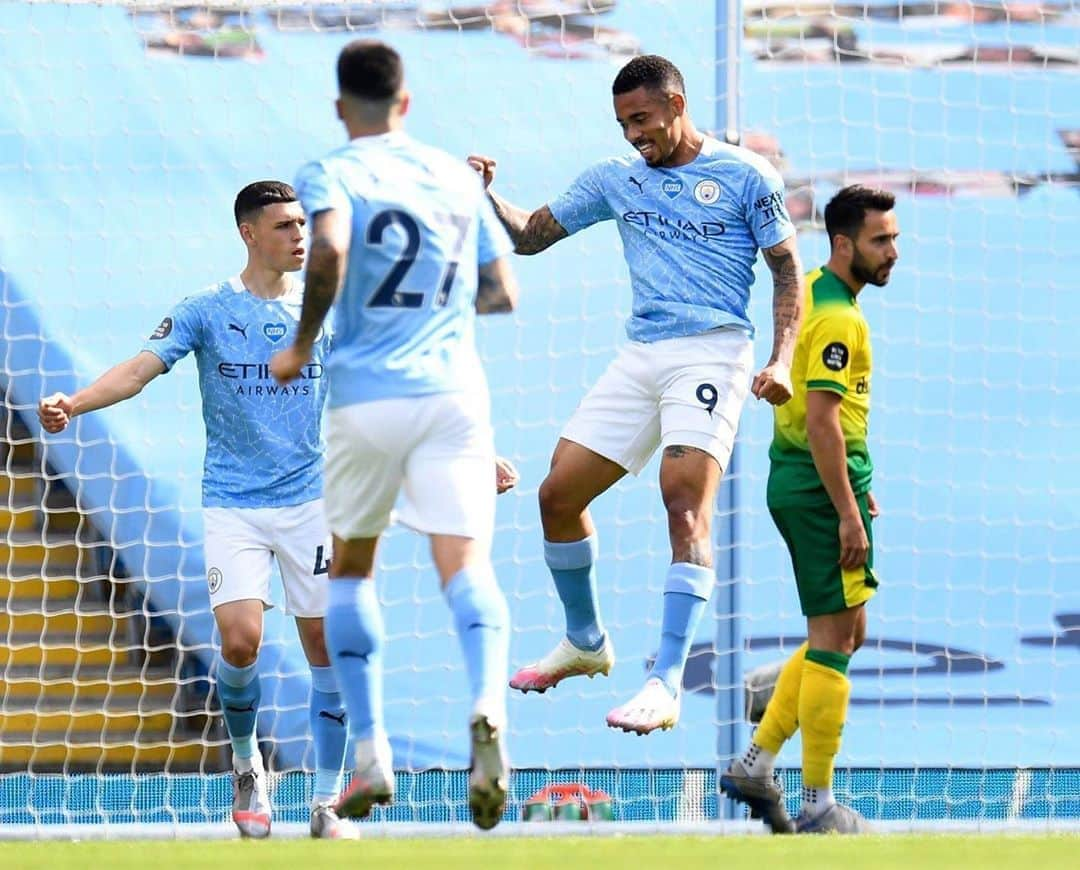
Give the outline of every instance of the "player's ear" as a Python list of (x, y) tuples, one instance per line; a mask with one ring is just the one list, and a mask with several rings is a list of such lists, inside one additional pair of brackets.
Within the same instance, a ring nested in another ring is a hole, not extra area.
[(244, 221), (238, 225), (238, 230), (241, 237), (244, 242), (249, 245), (254, 243), (254, 237), (251, 223)]
[(681, 116), (685, 113), (686, 107), (686, 99), (684, 95), (676, 92), (669, 95), (669, 104), (675, 116)]
[(344, 109), (343, 105), (343, 101), (340, 97), (335, 100), (335, 108), (338, 119), (344, 122), (345, 120)]
[(410, 107), (411, 101), (411, 94), (406, 90), (402, 90), (399, 101), (399, 115), (403, 117), (406, 115)]

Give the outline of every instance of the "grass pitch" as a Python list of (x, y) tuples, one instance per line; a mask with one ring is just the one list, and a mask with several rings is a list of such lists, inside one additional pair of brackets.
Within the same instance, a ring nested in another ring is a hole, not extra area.
[(66, 842), (0, 843), (0, 866), (7, 870), (42, 868), (53, 870), (179, 870), (214, 867), (247, 867), (253, 870), (298, 870), (346, 865), (365, 868), (460, 868), (464, 870), (557, 868), (561, 870), (657, 870), (693, 868), (767, 870), (772, 867), (808, 870), (868, 867), (874, 870), (949, 868), (1016, 868), (1021, 866), (1049, 868), (1076, 866), (1080, 849), (1080, 835), (925, 834), (851, 837), (639, 836), (526, 838), (382, 839), (336, 843), (295, 840), (244, 841)]

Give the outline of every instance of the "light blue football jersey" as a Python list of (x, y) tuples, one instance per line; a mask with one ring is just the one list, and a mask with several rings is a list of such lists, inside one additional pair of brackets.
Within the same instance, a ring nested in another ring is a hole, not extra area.
[(511, 253), (513, 247), (484, 192), (479, 178), (462, 159), (417, 142), (400, 131), (359, 138), (301, 169), (295, 187), (309, 217), (328, 209), (340, 210), (351, 219), (352, 237), (344, 286), (334, 307), (335, 340), (329, 363), (331, 408), (369, 401), (487, 388), (475, 343), (475, 304), (479, 266)]
[(286, 294), (273, 300), (259, 298), (245, 289), (238, 276), (181, 300), (142, 346), (160, 358), (168, 369), (190, 352), (196, 356), (207, 441), (203, 477), (203, 504), (207, 507), (280, 507), (305, 503), (321, 497), (323, 460), (321, 421), (328, 386), (324, 367), (331, 341), (328, 330), (321, 331), (308, 364), (297, 380), (280, 387), (268, 372), (272, 354), (291, 345), (299, 320), (303, 289), (298, 279)]
[(568, 190), (548, 205), (554, 217), (570, 235), (602, 220), (616, 220), (631, 278), (633, 300), (626, 331), (631, 340), (645, 342), (698, 334), (722, 327), (739, 327), (754, 334), (747, 312), (754, 265), (759, 248), (772, 247), (795, 233), (785, 207), (782, 179), (767, 161), (751, 151), (707, 137), (699, 154), (691, 163), (675, 168), (650, 168), (640, 155), (613, 158), (594, 165), (577, 178)]

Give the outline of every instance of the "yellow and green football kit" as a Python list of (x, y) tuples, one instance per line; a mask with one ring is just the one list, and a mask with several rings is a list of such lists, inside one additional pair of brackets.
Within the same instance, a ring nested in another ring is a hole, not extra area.
[[(878, 584), (873, 572), (873, 543), (867, 496), (871, 486), (872, 464), (867, 445), (872, 358), (869, 328), (853, 293), (836, 275), (823, 267), (807, 275), (806, 315), (795, 348), (791, 372), (794, 393), (788, 402), (776, 408), (767, 493), (767, 505), (791, 555), (803, 613), (812, 616), (839, 612), (869, 600)], [(841, 395), (840, 422), (846, 446), (848, 474), (871, 546), (866, 565), (854, 570), (840, 569), (839, 518), (814, 464), (806, 429), (807, 393), (822, 389)]]

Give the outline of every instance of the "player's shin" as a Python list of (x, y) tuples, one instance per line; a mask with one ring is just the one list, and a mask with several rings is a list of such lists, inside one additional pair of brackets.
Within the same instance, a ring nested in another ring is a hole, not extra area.
[(326, 804), (336, 799), (341, 791), (343, 770), (348, 738), (348, 724), (346, 710), (334, 676), (332, 668), (311, 666), (312, 691), (309, 712), (309, 721), (315, 753), (316, 771), (313, 806)]
[(787, 661), (782, 668), (772, 697), (769, 702), (764, 715), (754, 735), (753, 740), (742, 761), (748, 772), (754, 776), (772, 773), (773, 761), (783, 745), (798, 729), (799, 698), (802, 679), (803, 665), (808, 645), (805, 641)]
[(804, 663), (798, 708), (798, 720), (802, 735), (803, 755), (803, 812), (813, 814), (823, 812), (833, 803), (832, 784), (834, 761), (840, 747), (842, 731), (846, 718), (850, 688), (846, 673), (850, 657), (842, 653), (808, 649)]
[(675, 697), (680, 693), (683, 673), (692, 641), (711, 594), (715, 578), (713, 569), (687, 563), (675, 563), (670, 566), (665, 584), (660, 647), (650, 675), (661, 680)]
[(370, 739), (383, 728), (382, 705), (382, 665), (381, 656), (384, 632), (382, 616), (374, 581), (370, 579), (350, 578), (335, 578), (330, 581), (327, 613), (325, 617), (325, 638), (336, 681), (344, 698), (353, 737), (360, 740)]
[(491, 564), (486, 562), (466, 566), (453, 576), (444, 589), (447, 604), (452, 612), (468, 675), (474, 708), (481, 705), (503, 725), (505, 718), (505, 693), (509, 644), (509, 617), (505, 597), (498, 586)]
[(598, 650), (604, 642), (605, 634), (600, 620), (595, 571), (595, 563), (598, 553), (597, 538), (595, 534), (578, 541), (564, 543), (544, 541), (545, 559), (564, 609), (567, 628), (567, 638), (578, 649), (593, 651)]
[(223, 659), (219, 659), (217, 670), (217, 689), (232, 747), (236, 769), (243, 772), (262, 765), (257, 758), (258, 752), (256, 732), (256, 720), (261, 698), (260, 682), (255, 662), (245, 667), (235, 667)]

